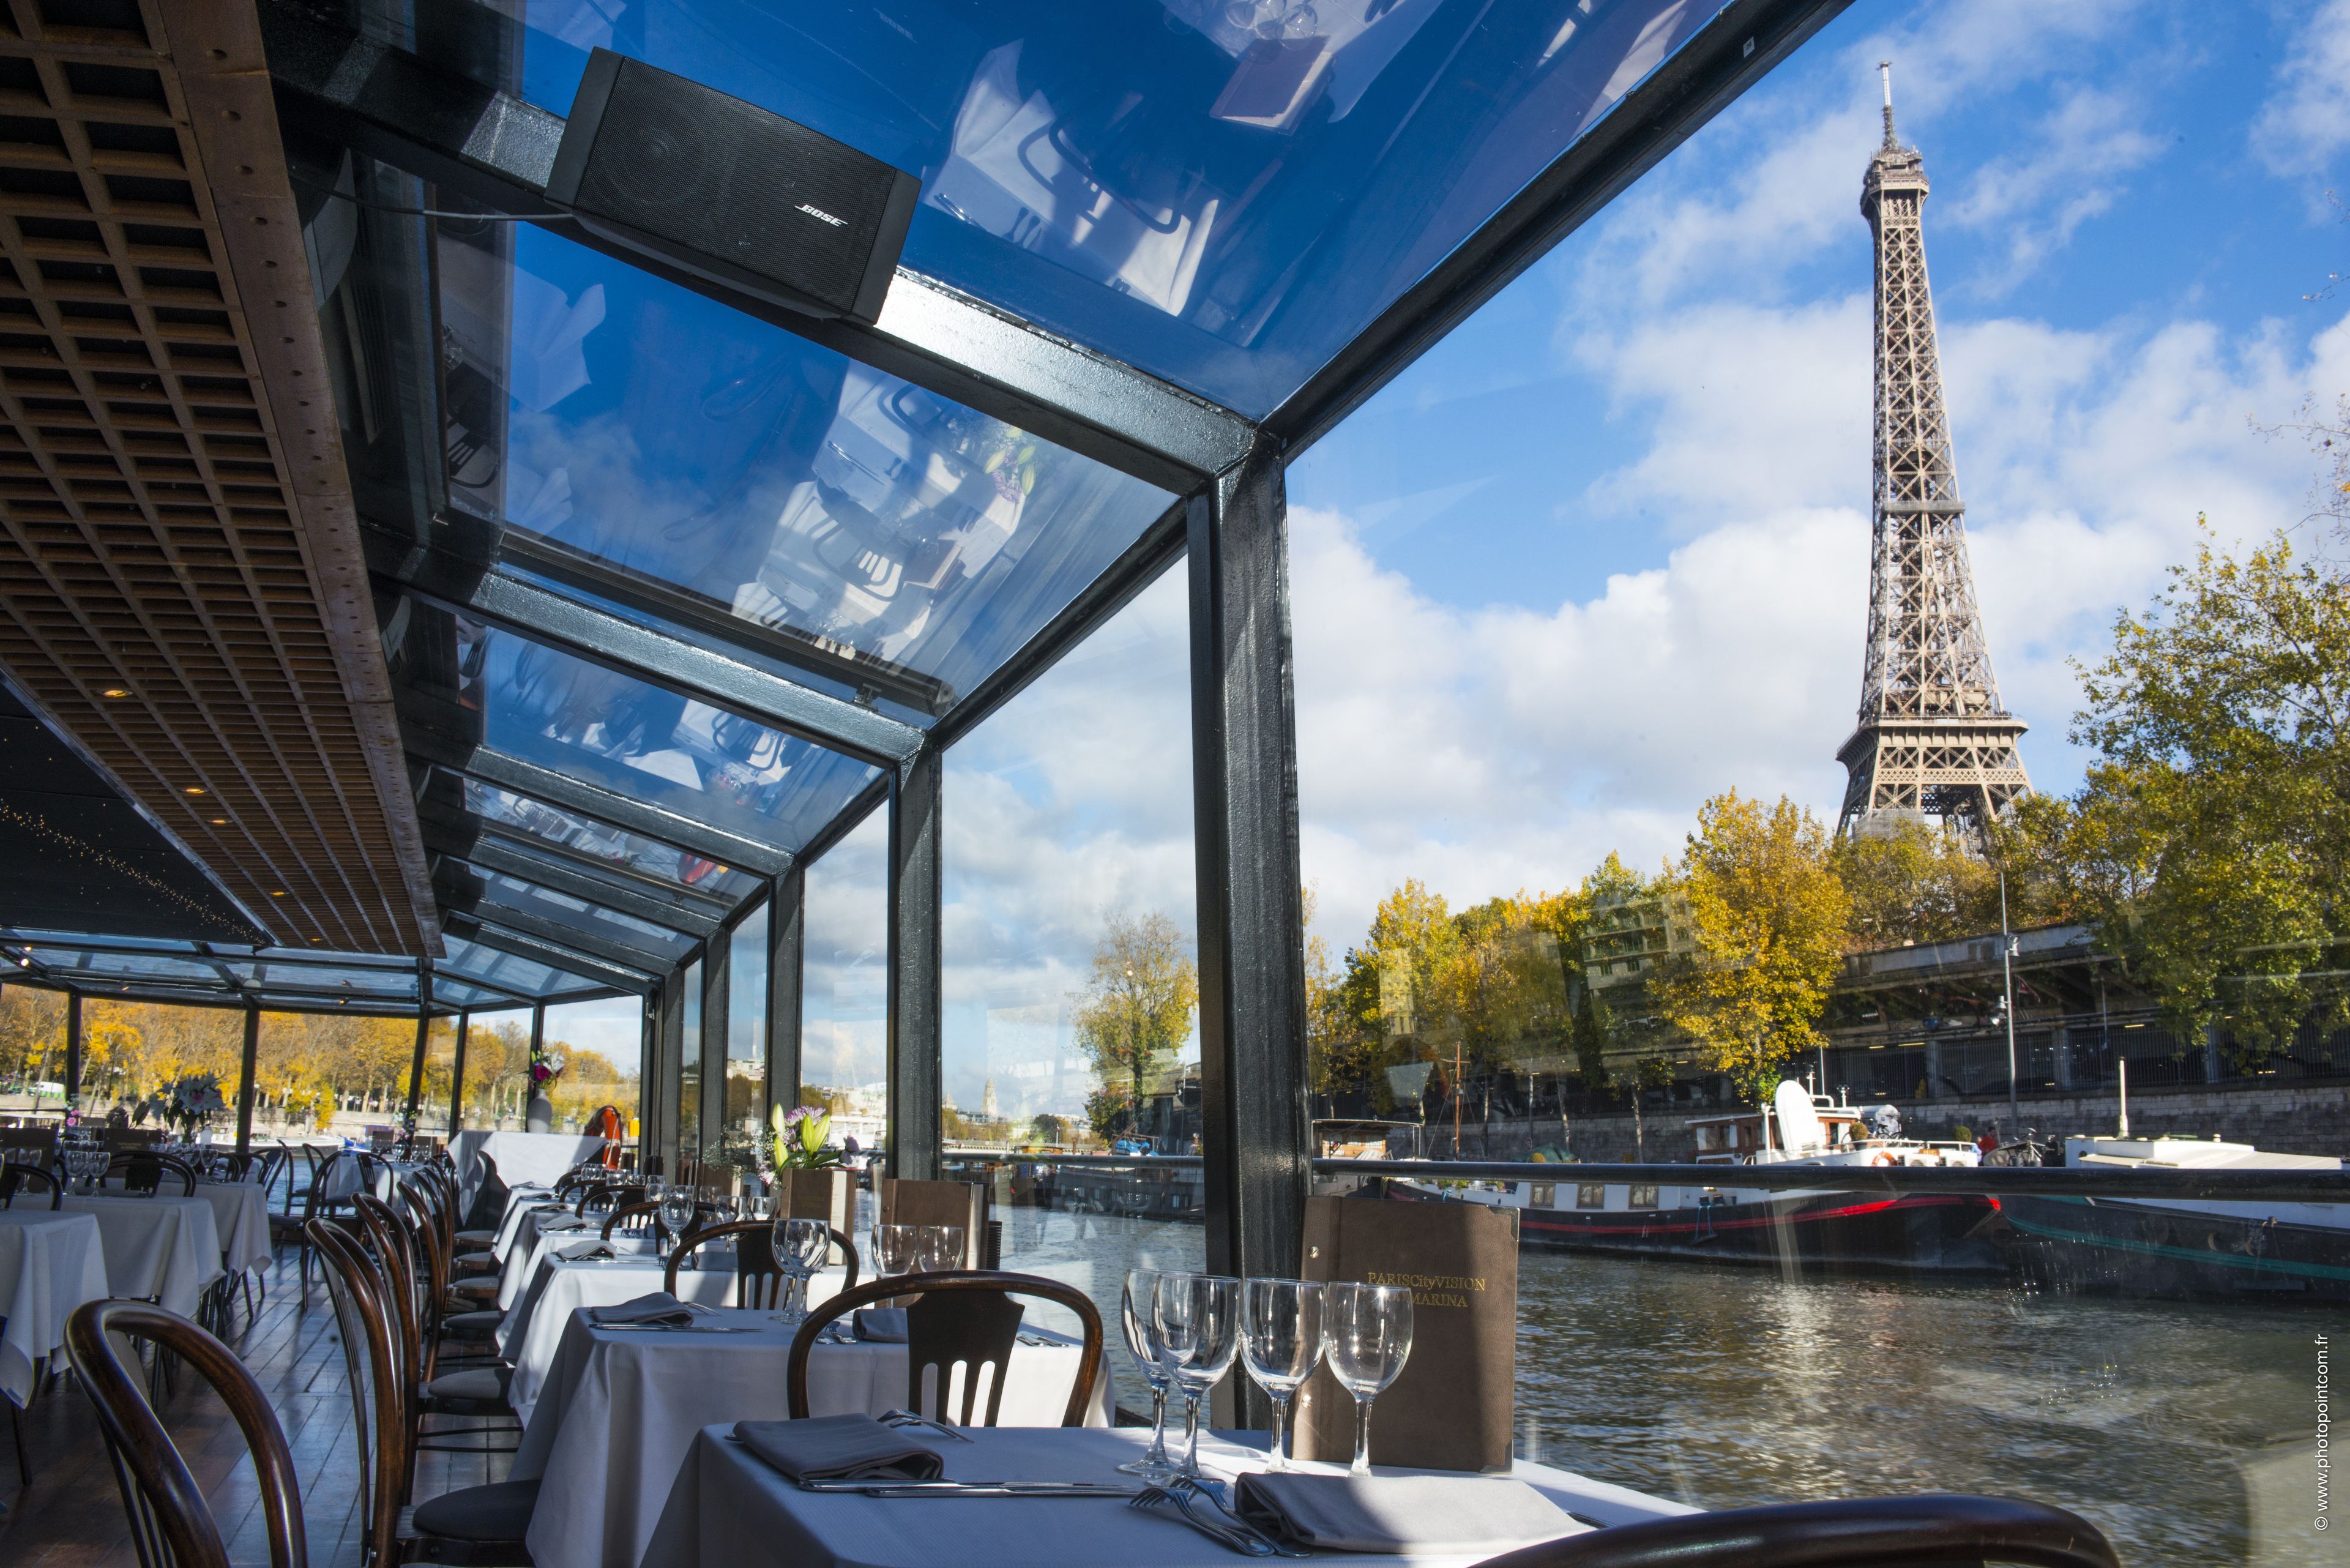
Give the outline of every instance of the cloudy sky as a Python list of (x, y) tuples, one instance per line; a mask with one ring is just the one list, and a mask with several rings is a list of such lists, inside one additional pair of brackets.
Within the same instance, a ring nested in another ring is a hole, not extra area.
[[(2350, 0), (2226, 7), (2098, 0), (1980, 0), (1897, 7), (1864, 0), (1311, 452), (1290, 472), (1305, 869), (1334, 949), (1357, 941), (1378, 897), (1414, 876), (1459, 902), (1574, 884), (1610, 848), (1651, 866), (1676, 850), (1700, 799), (1731, 785), (1835, 810), (1859, 685), (1867, 548), (1870, 247), (1857, 192), (1879, 133), (1876, 62), (1892, 58), (1900, 132), (1926, 156), (1928, 245), (1979, 593), (2005, 701), (2032, 725), (2023, 753), (2039, 788), (2073, 788), (2085, 759), (2066, 740), (2080, 659), (2192, 548), (2199, 512), (2230, 540), (2300, 522), (2317, 470), (2303, 441), (2263, 431), (2350, 388), (2350, 292), (2327, 293), (2329, 275), (2350, 270), (2350, 228), (2332, 197), (2350, 153)], [(1074, 1105), (1062, 1021), (1106, 915), (1163, 909), (1189, 929), (1193, 909), (1182, 584), (1178, 572), (958, 750), (948, 773), (948, 1092), (971, 1106), (992, 1078), (1004, 1111)], [(879, 1077), (879, 833), (836, 851), (810, 940), (812, 1039), (844, 1079)]]

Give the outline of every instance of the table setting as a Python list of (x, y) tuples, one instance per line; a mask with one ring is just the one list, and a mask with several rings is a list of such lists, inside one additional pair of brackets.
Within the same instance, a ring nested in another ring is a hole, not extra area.
[(110, 1295), (151, 1299), (183, 1316), (197, 1317), (206, 1287), (224, 1275), (224, 1254), (214, 1203), (205, 1196), (159, 1192), (137, 1193), (100, 1186), (111, 1152), (78, 1144), (60, 1150), (70, 1180), (59, 1210), (90, 1215), (98, 1225)]
[(39, 1206), (0, 1210), (0, 1314), (5, 1314), (5, 1328), (0, 1328), (0, 1392), (20, 1407), (29, 1405), (40, 1364), (61, 1347), (67, 1319), (76, 1307), (109, 1295), (103, 1241), (96, 1218), (89, 1214), (49, 1210), (44, 1199)]

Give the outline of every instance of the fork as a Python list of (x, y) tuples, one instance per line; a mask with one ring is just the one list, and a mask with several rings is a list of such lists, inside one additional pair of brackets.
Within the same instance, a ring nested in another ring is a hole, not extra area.
[(1311, 1556), (1311, 1552), (1290, 1546), (1239, 1514), (1226, 1498), (1227, 1483), (1220, 1479), (1204, 1476), (1193, 1477), (1179, 1475), (1166, 1483), (1169, 1490), (1178, 1492), (1193, 1491), (1206, 1495), (1230, 1521), (1232, 1528), (1263, 1542), (1281, 1556), (1300, 1558)]
[(955, 1440), (969, 1443), (975, 1440), (948, 1424), (922, 1417), (913, 1410), (901, 1408), (889, 1411), (879, 1418), (882, 1424), (901, 1428), (917, 1426), (931, 1429)]
[(1171, 1503), (1192, 1528), (1232, 1551), (1253, 1557), (1274, 1556), (1279, 1550), (1263, 1538), (1213, 1522), (1194, 1511), (1190, 1493), (1155, 1485), (1143, 1489), (1128, 1504), (1137, 1510), (1152, 1510)]

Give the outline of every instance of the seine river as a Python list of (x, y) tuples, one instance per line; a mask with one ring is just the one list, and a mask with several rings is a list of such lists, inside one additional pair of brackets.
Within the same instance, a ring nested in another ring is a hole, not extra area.
[[(2315, 1336), (2350, 1335), (2350, 1321), (2322, 1310), (2146, 1303), (2035, 1294), (2006, 1286), (1887, 1282), (1791, 1282), (1765, 1270), (1525, 1253), (1521, 1263), (1518, 1409), (1521, 1455), (1701, 1507), (1930, 1490), (2020, 1494), (2074, 1508), (2109, 1533), (2126, 1563), (2178, 1565), (2350, 1563), (2350, 1524), (2316, 1534)], [(1127, 1266), (1199, 1266), (1199, 1228), (1016, 1209), (1008, 1213), (1004, 1263), (1080, 1283), (1102, 1306), (1116, 1345), (1118, 1281)], [(1117, 1347), (1121, 1406), (1147, 1411), (1147, 1396)]]

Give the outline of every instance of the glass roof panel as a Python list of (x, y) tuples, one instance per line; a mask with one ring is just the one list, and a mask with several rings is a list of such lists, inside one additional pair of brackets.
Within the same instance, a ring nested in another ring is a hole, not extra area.
[[(197, 951), (196, 944), (188, 941), (60, 931), (39, 928), (6, 927), (5, 940), (14, 943), (40, 942), (64, 948), (110, 948), (128, 947), (190, 953)], [(232, 947), (222, 950), (234, 952), (244, 950)]]
[(567, 114), (590, 48), (601, 45), (759, 104), (921, 176), (924, 190), (905, 249), (906, 264), (1254, 417), (1267, 414), (1691, 36), (1720, 7), (1704, 0), (1106, 0), (1077, 9), (1042, 1), (896, 0), (889, 6), (780, 5), (766, 0), (525, 0), (520, 89), (545, 108)]
[(967, 690), (1010, 656), (1172, 504), (1171, 495), (539, 228), (442, 243), (442, 320), (463, 366), (452, 373), (452, 485), (473, 503), (597, 563), (683, 589), (708, 609), (752, 621), (821, 657), (872, 664), (884, 686)]
[(493, 992), (450, 979), (436, 973), (433, 992), (435, 1007), (461, 1007), (474, 1010), (499, 1008), (511, 1005), (513, 1000), (501, 992)]
[(212, 986), (224, 984), (221, 971), (211, 964), (197, 961), (151, 955), (36, 946), (30, 952), (35, 963), (56, 971), (160, 981), (191, 981)]
[(578, 990), (605, 989), (598, 982), (454, 936), (445, 936), (445, 956), (435, 963), (436, 977), (448, 972), (461, 979), (469, 975), (530, 996), (544, 996)]
[(446, 863), (481, 879), (484, 901), (563, 925), (586, 936), (614, 943), (644, 955), (644, 961), (664, 968), (683, 958), (693, 945), (693, 938), (505, 874), (452, 859)]
[(762, 885), (756, 877), (631, 833), (604, 826), (533, 799), (470, 778), (463, 781), (466, 811), (479, 817), (519, 829), (536, 839), (676, 886), (689, 888), (733, 900), (747, 895)]
[(743, 719), (506, 633), (460, 622), (461, 665), (469, 674), (460, 701), (483, 713), (484, 743), (542, 766), (754, 840), (795, 849), (828, 822), (879, 770)]
[(345, 989), (377, 995), (393, 995), (413, 1001), (416, 979), (412, 971), (323, 966), (273, 962), (260, 965), (259, 982), (265, 986), (282, 985), (315, 989)]

